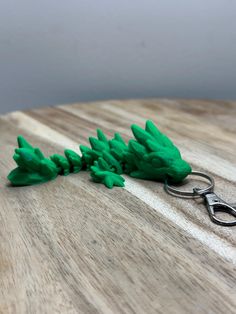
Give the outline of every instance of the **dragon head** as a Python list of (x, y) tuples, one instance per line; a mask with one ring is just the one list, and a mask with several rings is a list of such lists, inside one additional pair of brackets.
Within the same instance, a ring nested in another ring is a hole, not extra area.
[(145, 130), (136, 125), (131, 126), (132, 131), (136, 140), (129, 140), (129, 154), (133, 155), (133, 158), (128, 157), (133, 163), (133, 169), (130, 175), (137, 178), (148, 179), (152, 180), (163, 181), (167, 178), (174, 183), (181, 182), (191, 171), (190, 165), (182, 159), (181, 155), (178, 149), (167, 136), (166, 136), (159, 131), (152, 121), (147, 120)]

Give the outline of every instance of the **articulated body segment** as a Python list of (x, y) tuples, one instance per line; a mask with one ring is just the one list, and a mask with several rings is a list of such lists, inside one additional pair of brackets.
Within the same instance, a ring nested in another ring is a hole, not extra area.
[(45, 182), (53, 179), (60, 175), (67, 175), (70, 173), (76, 173), (82, 170), (90, 170), (93, 181), (105, 184), (109, 188), (116, 186), (124, 186), (124, 180), (121, 174), (124, 173), (136, 178), (158, 181), (163, 181), (167, 176), (174, 182), (180, 182), (191, 172), (191, 168), (187, 162), (182, 159), (179, 151), (169, 139), (157, 129), (153, 122), (148, 120), (146, 124), (145, 130), (136, 125), (132, 125), (131, 128), (135, 139), (131, 139), (127, 145), (122, 138), (119, 133), (115, 133), (114, 138), (109, 141), (100, 129), (97, 130), (97, 138), (89, 137), (90, 147), (80, 145), (82, 156), (71, 150), (65, 150), (65, 157), (57, 154), (53, 155), (48, 158), (44, 157), (39, 148), (34, 148), (21, 136), (18, 137), (18, 146), (13, 157), (16, 162), (18, 167), (11, 172), (8, 177), (12, 184), (17, 186), (26, 185), (30, 185)]

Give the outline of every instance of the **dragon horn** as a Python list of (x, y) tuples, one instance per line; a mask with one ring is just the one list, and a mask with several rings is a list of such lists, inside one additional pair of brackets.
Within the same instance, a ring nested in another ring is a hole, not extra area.
[(161, 141), (162, 134), (159, 130), (151, 120), (147, 120), (146, 123), (146, 125), (145, 130), (151, 135), (158, 141)]
[(148, 132), (144, 130), (140, 127), (134, 124), (131, 127), (134, 137), (136, 138), (139, 143), (145, 145), (145, 144), (147, 140), (153, 140), (153, 138)]

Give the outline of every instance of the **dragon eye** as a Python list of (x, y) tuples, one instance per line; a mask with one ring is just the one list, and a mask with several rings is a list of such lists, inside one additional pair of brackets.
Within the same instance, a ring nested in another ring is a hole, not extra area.
[(23, 153), (23, 156), (26, 161), (31, 161), (32, 160), (32, 156), (28, 153)]

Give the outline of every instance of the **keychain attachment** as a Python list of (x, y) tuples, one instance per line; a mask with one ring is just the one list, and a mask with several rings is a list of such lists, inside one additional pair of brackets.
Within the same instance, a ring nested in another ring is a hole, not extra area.
[(191, 175), (203, 177), (209, 181), (209, 185), (205, 188), (202, 189), (197, 187), (193, 188), (192, 191), (183, 191), (175, 188), (168, 183), (168, 179), (166, 179), (164, 187), (167, 193), (173, 196), (184, 198), (197, 198), (202, 197), (205, 201), (210, 218), (214, 223), (224, 226), (236, 226), (236, 219), (232, 220), (228, 221), (221, 219), (219, 219), (216, 215), (217, 212), (225, 212), (235, 217), (236, 218), (236, 208), (224, 201), (220, 198), (214, 193), (214, 185), (215, 187), (214, 179), (210, 176), (202, 172), (193, 171), (189, 174)]

